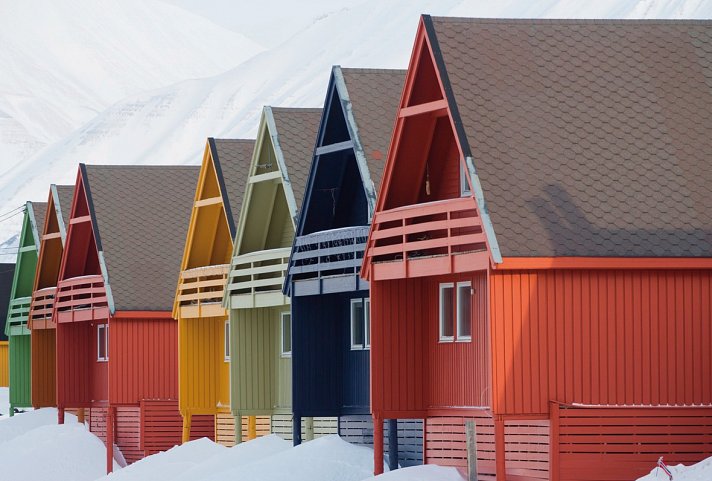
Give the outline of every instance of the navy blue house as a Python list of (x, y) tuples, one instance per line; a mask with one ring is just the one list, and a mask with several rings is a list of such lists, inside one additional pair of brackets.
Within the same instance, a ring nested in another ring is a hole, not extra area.
[[(377, 189), (385, 162), (405, 76), (405, 70), (344, 69), (334, 66), (332, 72), (303, 203), (300, 212), (284, 290), (291, 298), (294, 435), (295, 445), (302, 441), (301, 418), (322, 416), (339, 417), (339, 435), (351, 442), (369, 445), (373, 444), (373, 425), (370, 411), (369, 286), (359, 275), (370, 222), (374, 211)], [(397, 431), (393, 420), (386, 424), (391, 467), (422, 464), (422, 423), (418, 421), (399, 421)]]

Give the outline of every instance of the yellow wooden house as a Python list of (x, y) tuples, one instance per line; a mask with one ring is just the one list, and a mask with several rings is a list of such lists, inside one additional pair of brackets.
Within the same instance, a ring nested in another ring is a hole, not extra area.
[[(183, 420), (183, 441), (191, 440), (191, 434), (204, 430), (206, 421), (214, 424), (214, 440), (229, 447), (235, 442), (235, 422), (230, 410), (230, 353), (228, 313), (221, 303), (230, 260), (249, 167), (255, 140), (233, 140), (209, 138), (206, 144), (187, 236), (174, 305), (173, 316), (179, 321), (179, 406)], [(269, 432), (268, 420), (255, 423), (263, 434)]]

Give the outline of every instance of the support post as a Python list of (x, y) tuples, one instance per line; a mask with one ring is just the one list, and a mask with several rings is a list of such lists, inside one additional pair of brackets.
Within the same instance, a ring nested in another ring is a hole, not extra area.
[(497, 415), (494, 420), (495, 436), (495, 453), (496, 481), (506, 481), (506, 472), (505, 455), (506, 453), (505, 444), (504, 421), (501, 416)]
[(398, 469), (399, 465), (398, 433), (397, 423), (397, 419), (388, 419), (388, 438), (389, 468), (392, 471)]
[(106, 468), (107, 474), (110, 474), (113, 470), (113, 464), (114, 426), (114, 416), (113, 412), (114, 408), (110, 406), (107, 408), (106, 421), (106, 463), (107, 461)]
[(65, 408), (63, 407), (58, 407), (58, 424), (60, 424), (60, 425), (65, 423)]
[(186, 443), (190, 440), (192, 416), (190, 412), (183, 413), (183, 420), (182, 439), (182, 443)]
[(478, 481), (477, 466), (476, 430), (474, 420), (467, 420), (465, 425), (466, 431), (467, 456), (468, 460), (468, 481)]
[(553, 481), (559, 481), (560, 477), (560, 460), (559, 456), (560, 450), (559, 440), (560, 428), (560, 405), (556, 402), (551, 402), (550, 407), (550, 479)]
[(234, 431), (235, 441), (237, 445), (243, 442), (242, 421), (242, 414), (238, 412), (238, 413), (234, 415), (235, 422), (234, 427), (235, 425)]
[(309, 417), (304, 418), (305, 422), (306, 438), (307, 441), (310, 441), (314, 439), (314, 421), (313, 417), (309, 416)]
[(374, 445), (374, 475), (376, 476), (382, 474), (384, 470), (383, 467), (383, 448), (384, 450), (383, 441), (384, 435), (383, 424), (383, 420), (381, 417), (374, 414), (373, 419), (374, 433), (373, 437)]
[(302, 437), (301, 422), (302, 418), (301, 415), (295, 413), (293, 417), (293, 446), (299, 446), (302, 442)]
[(83, 408), (79, 408), (77, 414), (78, 423), (81, 424), (85, 424), (85, 409)]
[(15, 406), (12, 404), (10, 404), (9, 409), (9, 416), (12, 417), (14, 416), (15, 412)]
[(253, 416), (248, 416), (248, 440), (256, 439), (257, 435), (256, 424), (256, 416), (252, 415)]

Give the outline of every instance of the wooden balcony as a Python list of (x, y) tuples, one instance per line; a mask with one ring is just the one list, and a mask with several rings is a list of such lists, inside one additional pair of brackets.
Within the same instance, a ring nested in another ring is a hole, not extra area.
[(298, 296), (355, 291), (368, 289), (368, 282), (359, 277), (369, 226), (366, 225), (323, 231), (297, 237), (290, 259), (289, 273), (291, 285), (291, 295)]
[(109, 319), (110, 313), (103, 279), (102, 275), (90, 275), (77, 277), (59, 281), (55, 298), (55, 306), (57, 315), (56, 322), (60, 323), (67, 322), (80, 322)]
[(8, 306), (8, 311), (6, 329), (6, 333), (11, 336), (14, 335), (25, 335), (30, 333), (27, 326), (28, 319), (31, 301), (31, 297), (28, 296), (11, 300)]
[(56, 326), (52, 316), (57, 288), (55, 286), (37, 290), (33, 292), (29, 315), (29, 329), (46, 329), (55, 328)]
[(226, 317), (226, 311), (222, 304), (227, 277), (230, 268), (228, 264), (192, 268), (181, 272), (176, 300), (179, 305), (179, 318)]
[(229, 278), (228, 287), (229, 299), (231, 308), (271, 307), (289, 304), (289, 298), (282, 294), (283, 283), (286, 275), (291, 248), (279, 248), (254, 252), (233, 257)]
[(366, 254), (366, 258), (370, 260), (370, 280), (380, 280), (439, 275), (473, 271), (486, 269), (489, 263), (489, 255), (486, 248), (486, 242), (475, 200), (471, 196), (422, 204), (410, 205), (380, 212), (375, 215), (373, 227)]

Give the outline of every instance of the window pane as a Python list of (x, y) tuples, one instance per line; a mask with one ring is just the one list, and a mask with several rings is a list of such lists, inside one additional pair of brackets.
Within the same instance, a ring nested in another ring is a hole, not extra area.
[(224, 333), (224, 356), (226, 360), (230, 360), (230, 325), (228, 320), (225, 324)]
[(472, 295), (472, 291), (471, 284), (458, 284), (457, 299), (458, 304), (457, 309), (457, 332), (458, 338), (469, 339), (471, 336), (471, 317)]
[(454, 334), (453, 331), (454, 313), (453, 306), (453, 296), (454, 288), (450, 283), (449, 285), (440, 285), (440, 338), (452, 338)]
[(370, 348), (370, 338), (371, 340), (370, 333), (370, 299), (365, 299), (364, 313), (365, 323), (364, 321), (365, 341), (365, 346)]
[(107, 360), (108, 356), (107, 341), (107, 329), (105, 324), (97, 325), (97, 360)]
[(282, 354), (291, 354), (291, 313), (282, 313)]
[(352, 348), (363, 348), (364, 344), (365, 336), (364, 337), (363, 304), (360, 299), (358, 300), (351, 300), (351, 344)]

